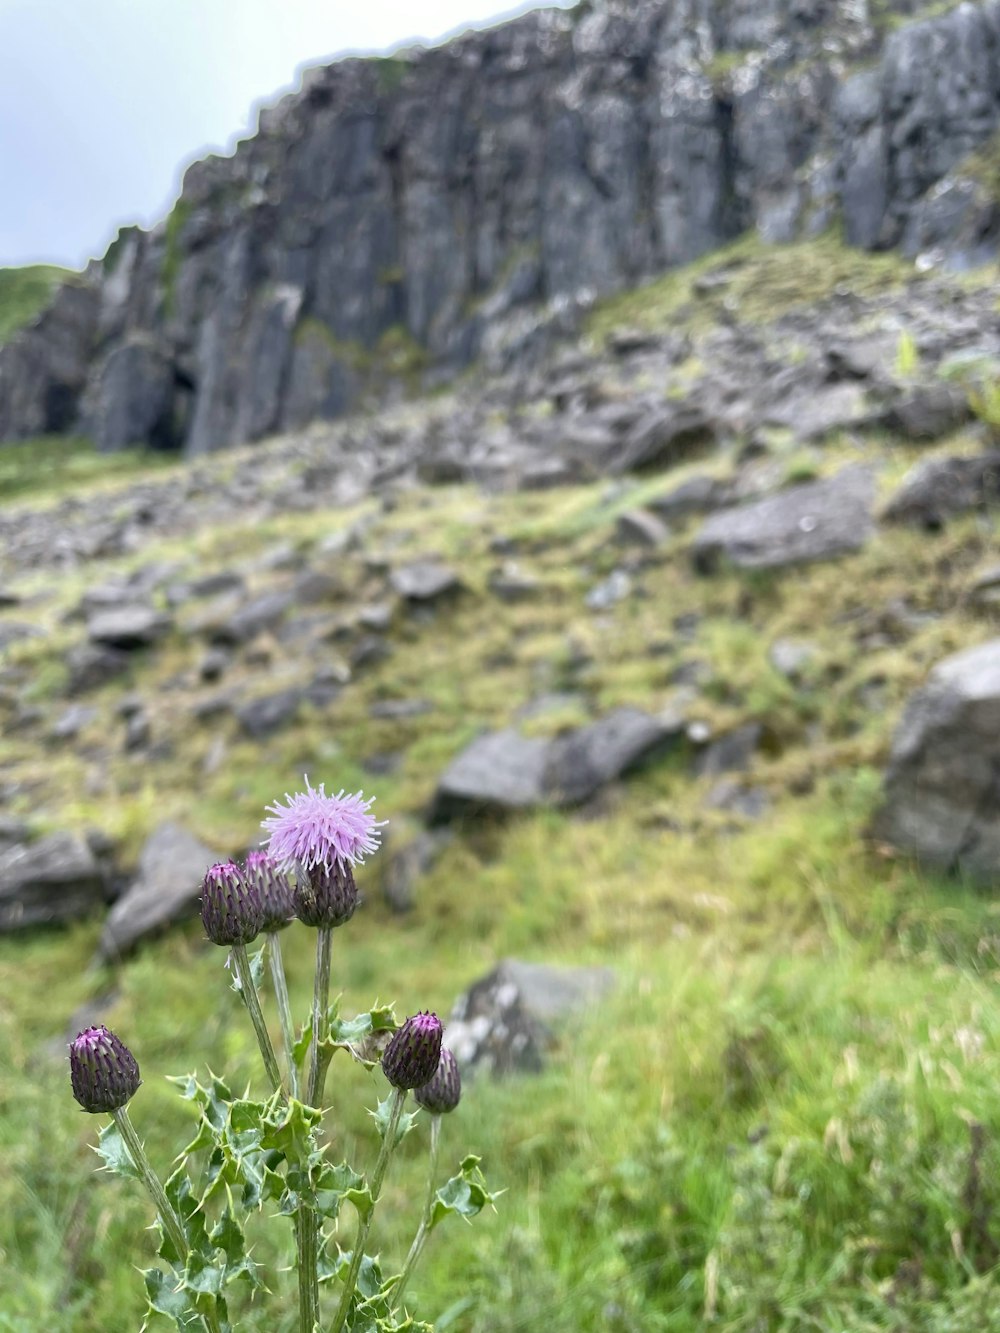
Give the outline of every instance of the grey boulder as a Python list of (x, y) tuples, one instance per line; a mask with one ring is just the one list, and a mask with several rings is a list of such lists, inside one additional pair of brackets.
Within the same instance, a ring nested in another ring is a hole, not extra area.
[(443, 1038), (465, 1074), (478, 1068), (497, 1076), (520, 1072), (538, 1072), (543, 1068), (547, 1053), (556, 1042), (556, 1029), (606, 997), (616, 986), (615, 974), (608, 969), (561, 967), (507, 959), (474, 985), (456, 1002)]
[(103, 961), (110, 961), (127, 953), (142, 939), (176, 920), (194, 915), (205, 871), (220, 857), (181, 826), (166, 821), (151, 834), (141, 852), (137, 876), (131, 885), (115, 903), (107, 919), (98, 948), (98, 956)]
[(996, 639), (948, 658), (935, 667), (926, 684), (910, 698), (895, 736), (884, 786), (885, 802), (873, 824), (876, 836), (929, 864), (959, 872), (979, 881), (995, 883), (1000, 860), (1000, 641)]
[(833, 558), (859, 549), (874, 535), (873, 507), (876, 481), (871, 467), (853, 464), (826, 480), (794, 486), (759, 501), (716, 513), (708, 518), (695, 537), (693, 552), (694, 567), (705, 574), (713, 571), (723, 557), (742, 569), (765, 569)]
[(85, 916), (104, 902), (106, 891), (104, 876), (86, 840), (73, 833), (61, 832), (46, 836), (35, 842), (17, 844), (0, 849), (0, 931), (12, 931), (23, 928), (67, 922)]

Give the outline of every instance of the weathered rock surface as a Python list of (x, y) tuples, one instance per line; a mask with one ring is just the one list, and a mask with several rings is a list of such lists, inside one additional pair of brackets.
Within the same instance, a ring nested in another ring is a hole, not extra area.
[(801, 562), (828, 559), (861, 548), (873, 534), (874, 473), (865, 465), (852, 465), (828, 480), (791, 487), (773, 496), (712, 515), (697, 533), (693, 546), (694, 564), (702, 572), (711, 572), (722, 556), (741, 568), (756, 569), (776, 568)]
[(204, 875), (209, 866), (219, 859), (218, 855), (183, 828), (170, 822), (161, 825), (150, 835), (140, 855), (138, 873), (133, 883), (115, 903), (107, 919), (98, 947), (98, 957), (104, 961), (110, 961), (127, 953), (142, 939), (176, 920), (195, 915)]
[(456, 1003), (445, 1031), (445, 1043), (452, 1051), (464, 1074), (478, 1068), (495, 1076), (521, 1072), (538, 1072), (543, 1068), (548, 1051), (557, 1043), (557, 1032), (588, 1007), (599, 1002), (615, 988), (615, 974), (608, 969), (559, 967), (506, 959), (491, 973), (474, 984)]
[[(531, 360), (597, 297), (697, 257), (752, 227), (771, 243), (821, 233), (840, 217), (850, 243), (870, 248), (891, 246), (961, 265), (996, 252), (1000, 234), (989, 189), (963, 172), (965, 160), (999, 125), (1000, 5), (987, 0), (920, 17), (911, 1), (747, 4), (722, 0), (607, 0), (599, 6), (540, 10), (436, 48), (309, 69), (300, 90), (260, 113), (258, 132), (228, 156), (192, 164), (171, 218), (148, 233), (125, 228), (100, 264), (60, 290), (41, 318), (0, 349), (0, 440), (90, 427), (106, 449), (141, 440), (198, 453), (342, 414), (364, 398), (427, 373), (439, 381), (480, 356), (493, 368)], [(617, 468), (659, 465), (725, 430), (726, 422), (698, 395), (604, 434)], [(480, 450), (477, 474), (537, 486), (571, 478), (570, 454), (518, 460), (518, 444)], [(421, 456), (422, 473), (463, 474), (470, 450), (443, 439)], [(800, 399), (820, 434), (854, 418), (846, 397), (811, 398)], [(642, 357), (663, 341), (642, 332), (617, 338), (614, 355)], [(560, 394), (562, 404), (596, 407), (585, 382)]]
[(996, 884), (1000, 855), (1000, 640), (994, 640), (946, 659), (934, 669), (925, 685), (912, 696), (897, 730), (885, 783), (885, 804), (875, 821), (875, 835), (933, 865), (958, 871), (984, 883)]
[(607, 784), (675, 741), (682, 727), (673, 720), (654, 718), (634, 708), (621, 708), (592, 723), (548, 740), (525, 737), (512, 728), (477, 738), (453, 762), (439, 781), (429, 816), (433, 823), (485, 812), (506, 812), (543, 805), (572, 806), (586, 801)]
[(390, 583), (395, 592), (407, 601), (419, 603), (429, 603), (454, 594), (461, 590), (462, 584), (456, 573), (449, 567), (441, 562), (428, 560), (415, 562), (395, 568), (390, 575)]
[(0, 931), (10, 931), (29, 927), (67, 922), (87, 915), (104, 903), (107, 890), (104, 876), (86, 840), (73, 833), (50, 834), (37, 841), (5, 846), (0, 842)]
[(1000, 504), (1000, 451), (994, 450), (977, 456), (929, 459), (914, 466), (885, 506), (882, 516), (886, 521), (912, 524), (933, 530), (941, 527), (950, 518), (961, 513)]
[(155, 642), (169, 630), (171, 622), (168, 616), (148, 606), (122, 606), (96, 613), (88, 622), (87, 631), (89, 639), (99, 646), (128, 650), (145, 647)]

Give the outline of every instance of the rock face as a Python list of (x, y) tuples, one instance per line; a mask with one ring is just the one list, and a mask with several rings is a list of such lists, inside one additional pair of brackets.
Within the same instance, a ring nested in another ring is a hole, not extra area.
[(949, 657), (935, 668), (926, 685), (911, 698), (895, 737), (885, 785), (885, 804), (875, 822), (876, 835), (929, 863), (960, 872), (980, 881), (995, 883), (1000, 859), (1000, 639)]
[(874, 473), (866, 466), (850, 466), (829, 480), (792, 487), (760, 501), (717, 513), (707, 520), (694, 540), (693, 557), (697, 569), (710, 573), (722, 556), (741, 568), (775, 568), (800, 562), (827, 559), (861, 548), (873, 533)]
[[(912, 0), (832, 0), (811, 4), (766, 0), (606, 0), (601, 5), (539, 10), (439, 47), (378, 59), (350, 59), (305, 72), (302, 89), (260, 114), (258, 131), (228, 157), (193, 163), (171, 216), (149, 233), (127, 228), (78, 284), (64, 287), (36, 323), (0, 349), (0, 440), (87, 427), (107, 449), (142, 440), (196, 454), (343, 413), (383, 385), (433, 372), (438, 381), (481, 355), (494, 367), (536, 353), (539, 339), (565, 327), (593, 299), (702, 254), (750, 228), (772, 243), (821, 233), (839, 218), (851, 243), (969, 261), (996, 251), (1000, 230), (990, 194), (964, 162), (1000, 125), (1000, 2), (983, 0), (922, 18)], [(696, 406), (637, 424), (617, 466), (644, 467), (714, 435), (715, 425)]]

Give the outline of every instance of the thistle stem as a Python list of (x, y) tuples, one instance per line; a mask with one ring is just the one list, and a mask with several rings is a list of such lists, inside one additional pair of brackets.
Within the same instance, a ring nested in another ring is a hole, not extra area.
[(294, 1032), (289, 998), (279, 936), (278, 932), (269, 932), (266, 937), (268, 946), (268, 956), (288, 1066), (289, 1084), (292, 1097), (299, 1099), (298, 1072), (294, 1057)]
[(125, 1106), (110, 1112), (113, 1118), (130, 1157), (155, 1205), (167, 1236), (178, 1256), (178, 1267), (183, 1268), (187, 1259), (188, 1247), (180, 1218), (169, 1202), (162, 1186), (150, 1164), (141, 1141), (127, 1113)]
[(310, 1051), (310, 1065), (306, 1100), (309, 1105), (315, 1106), (321, 1093), (321, 1071), (320, 1048), (326, 1034), (326, 1025), (329, 1001), (332, 931), (330, 927), (320, 927), (317, 932), (316, 961), (312, 1018), (312, 1041)]
[(300, 1203), (296, 1217), (296, 1239), (298, 1263), (299, 1321), (300, 1333), (314, 1333), (319, 1323), (318, 1262), (318, 1232), (316, 1215), (306, 1204)]
[(389, 1162), (395, 1149), (398, 1129), (407, 1093), (403, 1089), (394, 1088), (388, 1124), (372, 1176), (370, 1186), (372, 1205), (366, 1216), (359, 1218), (358, 1229), (349, 1269), (340, 1303), (330, 1333), (341, 1333), (348, 1315), (375, 1209)]
[(420, 1257), (429, 1233), (432, 1210), (437, 1191), (435, 1185), (440, 1147), (440, 1140), (442, 1115), (436, 1114), (431, 1117), (429, 1173), (427, 1195), (424, 1208), (418, 1228), (398, 1281), (391, 1296), (391, 1310), (397, 1309), (402, 1300), (403, 1294), (410, 1277)]
[(240, 984), (240, 991), (247, 1008), (255, 1033), (267, 1075), (274, 1091), (283, 1093), (281, 1075), (253, 981), (251, 969), (245, 945), (237, 944), (232, 946), (231, 953), (237, 978)]

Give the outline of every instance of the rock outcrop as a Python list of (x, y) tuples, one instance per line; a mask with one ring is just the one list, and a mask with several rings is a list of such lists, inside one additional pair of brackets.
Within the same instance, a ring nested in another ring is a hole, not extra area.
[[(384, 59), (351, 59), (307, 71), (301, 89), (260, 114), (258, 131), (230, 156), (193, 163), (172, 214), (150, 233), (128, 228), (78, 283), (62, 288), (37, 322), (0, 349), (0, 440), (84, 429), (109, 450), (141, 441), (195, 455), (344, 413), (389, 386), (443, 378), (479, 357), (496, 368), (533, 355), (549, 333), (565, 331), (590, 301), (711, 250), (749, 228), (771, 243), (818, 234), (839, 219), (851, 243), (967, 264), (997, 249), (996, 207), (972, 160), (1000, 125), (1000, 0), (961, 4), (943, 14), (908, 0), (824, 0), (811, 4), (766, 0), (586, 0), (572, 10), (538, 10), (490, 30)], [(636, 439), (628, 467), (716, 428), (697, 413)]]
[(944, 660), (934, 669), (926, 685), (911, 698), (895, 737), (885, 788), (886, 802), (875, 823), (876, 835), (932, 865), (958, 871), (984, 883), (995, 883), (1000, 862), (1000, 640), (993, 640)]

